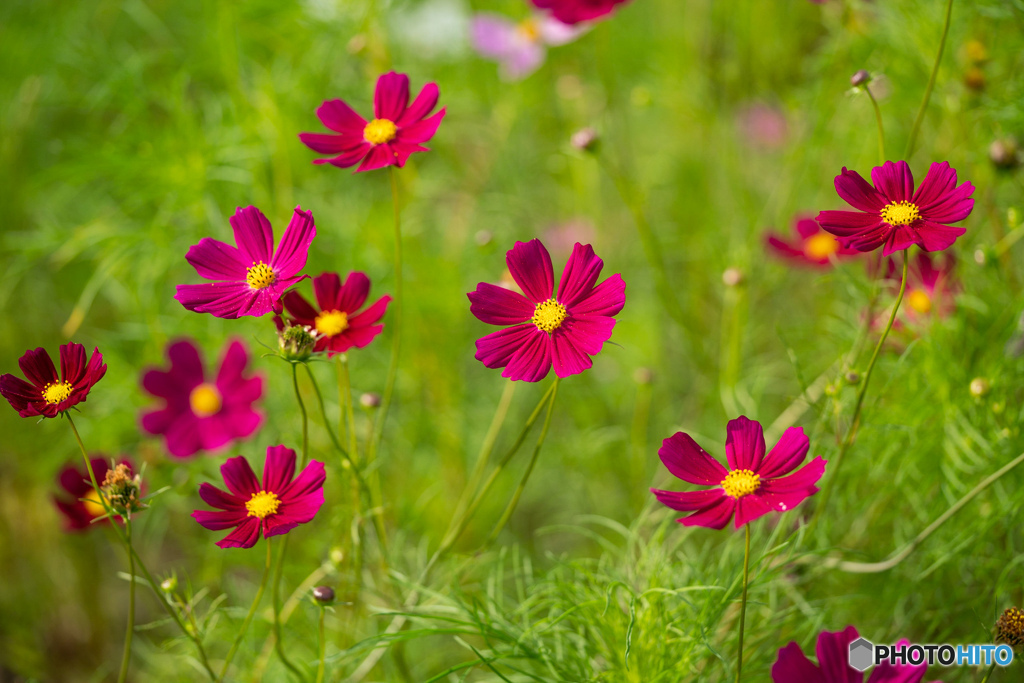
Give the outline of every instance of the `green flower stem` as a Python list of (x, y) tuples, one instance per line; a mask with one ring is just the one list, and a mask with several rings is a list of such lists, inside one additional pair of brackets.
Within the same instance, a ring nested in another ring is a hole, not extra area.
[(262, 578), (254, 600), (233, 643), (226, 656), (220, 676), (216, 679), (218, 683), (222, 682), (255, 614), (259, 604), (261, 601), (271, 572), (272, 562), (271, 543), (269, 538), (264, 538), (267, 548), (265, 567)]
[[(348, 421), (345, 430), (349, 438), (348, 450), (353, 462), (351, 484), (355, 518), (358, 520), (364, 517), (362, 498), (359, 491), (359, 483), (354, 474), (359, 465), (358, 448), (358, 442), (356, 433), (350, 375), (347, 354), (337, 354), (337, 369), (339, 396), (339, 404), (343, 416), (339, 421)], [(356, 525), (356, 538), (352, 538), (353, 562), (353, 573), (356, 584), (354, 591), (357, 595), (362, 574), (363, 560), (360, 527)], [(371, 505), (373, 499), (378, 498), (370, 490)]]
[(741, 679), (743, 656), (743, 646), (748, 587), (750, 549), (751, 539), (750, 524), (745, 524), (745, 548), (743, 574), (743, 581), (738, 643), (737, 662), (737, 668), (735, 682), (739, 683)]
[(308, 460), (308, 416), (300, 391), (297, 378), (297, 371), (296, 362), (291, 363), (293, 385), (294, 391), (302, 418), (302, 444), (300, 470), (306, 467)]
[(280, 550), (274, 564), (272, 584), (273, 628), (274, 648), (279, 658), (286, 668), (301, 680), (305, 680), (305, 674), (286, 656), (283, 642), (281, 625), (282, 623), (281, 612), (280, 586), (282, 577), (284, 560), (286, 556), (290, 537), (286, 536), (282, 541)]
[(981, 682), (982, 683), (988, 683), (989, 680), (996, 667), (996, 663), (994, 661), (988, 669), (985, 674)]
[[(125, 541), (128, 552), (129, 572), (129, 610), (122, 661), (117, 683), (126, 683), (131, 653), (131, 647), (134, 629), (136, 584), (134, 555), (132, 549), (132, 533), (130, 517), (125, 517)], [(98, 492), (99, 497), (104, 497)]]
[(319, 656), (318, 668), (316, 678), (316, 683), (323, 683), (325, 672), (325, 656), (326, 650), (325, 627), (325, 613), (326, 611), (324, 607), (320, 607), (318, 630)]
[(842, 442), (839, 451), (831, 463), (831, 472), (822, 492), (817, 508), (809, 526), (814, 527), (826, 507), (838, 476), (843, 457), (856, 438), (863, 403), (874, 367), (889, 333), (892, 328), (905, 293), (908, 273), (909, 249), (903, 250), (903, 261), (902, 278), (898, 296), (887, 323), (875, 347), (866, 370), (856, 398), (855, 405), (850, 425)]
[(556, 377), (552, 385), (550, 398), (548, 402), (544, 423), (536, 445), (534, 449), (527, 467), (508, 505), (488, 538), (488, 544), (496, 539), (515, 510), (536, 463), (543, 444), (546, 439), (549, 429), (558, 388), (559, 378)]
[(947, 3), (944, 24), (939, 46), (922, 102), (913, 124), (909, 137), (904, 159), (909, 159), (913, 153), (919, 131), (932, 94), (950, 26), (953, 0), (948, 0)]
[(197, 632), (193, 632), (183, 623), (179, 614), (160, 592), (159, 584), (153, 577), (134, 548), (127, 543), (126, 537), (113, 519), (114, 512), (106, 499), (102, 494), (84, 444), (69, 412), (64, 412), (63, 416), (67, 418), (81, 452), (92, 484), (106, 513), (111, 516), (112, 522), (111, 526), (118, 537), (125, 545), (138, 570), (142, 572), (144, 578), (151, 588), (158, 601), (183, 634), (190, 638), (196, 647), (201, 663), (212, 681), (216, 681), (217, 677), (210, 665), (204, 648)]
[(870, 84), (865, 84), (864, 88), (870, 100), (873, 107), (876, 120), (878, 135), (878, 141), (880, 165), (884, 165), (886, 159), (884, 139), (884, 128), (880, 108), (876, 99), (870, 89)]

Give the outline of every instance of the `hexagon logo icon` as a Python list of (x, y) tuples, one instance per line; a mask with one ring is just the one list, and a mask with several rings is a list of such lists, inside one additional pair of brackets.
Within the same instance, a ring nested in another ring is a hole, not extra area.
[(873, 662), (873, 655), (874, 647), (872, 643), (863, 637), (861, 637), (849, 644), (849, 665), (858, 671), (863, 672), (870, 668)]

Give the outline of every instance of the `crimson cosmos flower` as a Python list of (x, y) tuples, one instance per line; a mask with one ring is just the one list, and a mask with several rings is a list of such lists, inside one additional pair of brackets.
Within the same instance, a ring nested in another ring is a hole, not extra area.
[(165, 401), (160, 409), (147, 412), (141, 416), (141, 427), (150, 434), (163, 435), (170, 455), (180, 458), (189, 457), (201, 450), (216, 450), (235, 440), (251, 436), (261, 425), (264, 419), (263, 413), (253, 408), (253, 404), (262, 397), (264, 381), (262, 375), (250, 375), (245, 372), (249, 357), (245, 347), (239, 340), (232, 341), (224, 352), (219, 369), (208, 378), (198, 347), (190, 340), (180, 340), (168, 345), (166, 352), (171, 367), (167, 370), (151, 368), (141, 376), (142, 387), (147, 393)]
[(224, 491), (204, 482), (200, 488), (200, 497), (217, 511), (195, 510), (192, 515), (202, 526), (210, 530), (222, 530), (235, 527), (229, 535), (215, 544), (222, 548), (234, 547), (245, 548), (253, 547), (260, 537), (261, 528), (264, 537), (282, 535), (299, 525), (310, 522), (315, 516), (324, 502), (323, 486), (325, 479), (324, 463), (312, 460), (295, 479), (296, 452), (281, 445), (268, 447), (261, 485), (245, 457), (239, 456), (227, 460), (220, 469), (228, 491)]
[(378, 77), (374, 98), (374, 119), (368, 122), (343, 101), (339, 99), (325, 101), (316, 112), (322, 123), (338, 134), (300, 133), (298, 138), (308, 147), (317, 153), (331, 155), (330, 158), (313, 160), (315, 164), (329, 163), (342, 168), (348, 168), (362, 161), (356, 172), (372, 170), (392, 165), (401, 168), (412, 153), (430, 150), (420, 144), (432, 139), (446, 112), (445, 108), (428, 117), (440, 98), (437, 83), (427, 83), (409, 106), (409, 77), (392, 71)]
[(19, 360), (19, 365), (29, 383), (8, 373), (0, 376), (0, 393), (22, 417), (53, 417), (77, 404), (85, 401), (90, 390), (104, 375), (107, 369), (100, 352), (95, 348), (87, 361), (84, 345), (73, 343), (61, 345), (59, 351), (61, 372), (59, 377), (48, 353), (42, 347), (27, 351)]
[[(313, 279), (313, 287), (319, 310), (315, 308), (298, 292), (291, 291), (284, 296), (283, 305), (291, 316), (290, 321), (293, 325), (306, 325), (314, 327), (319, 334), (314, 350), (318, 352), (327, 350), (329, 356), (344, 352), (353, 347), (362, 348), (369, 344), (384, 328), (384, 324), (376, 324), (382, 318), (391, 299), (390, 295), (385, 295), (360, 313), (355, 313), (366, 301), (370, 287), (370, 279), (363, 272), (354, 272), (349, 274), (343, 286), (338, 273), (323, 273)], [(279, 330), (283, 328), (283, 320), (277, 315), (275, 322)]]
[(767, 455), (762, 426), (757, 422), (742, 416), (727, 424), (726, 456), (729, 466), (728, 470), (696, 444), (689, 435), (679, 432), (664, 440), (659, 456), (669, 471), (678, 478), (693, 484), (717, 487), (693, 492), (676, 492), (651, 489), (661, 503), (675, 510), (694, 513), (678, 520), (685, 525), (720, 529), (726, 526), (735, 513), (735, 528), (740, 527), (772, 511), (782, 512), (792, 509), (819, 490), (814, 484), (823, 476), (826, 461), (819, 456), (792, 475), (793, 470), (804, 461), (809, 449), (809, 440), (800, 427), (788, 428), (777, 444)]
[(253, 206), (238, 209), (230, 219), (237, 247), (206, 237), (190, 248), (186, 258), (202, 278), (216, 281), (211, 283), (178, 285), (175, 297), (186, 309), (223, 318), (238, 318), (245, 315), (259, 317), (271, 311), (281, 312), (280, 298), (287, 289), (308, 276), (299, 275), (305, 266), (310, 245), (316, 235), (312, 212), (296, 207), (292, 218), (283, 235), (275, 253), (273, 243), (273, 231), (270, 223), (260, 210)]
[[(933, 312), (940, 318), (948, 317), (955, 309), (955, 296), (960, 288), (953, 275), (955, 260), (952, 254), (946, 253), (941, 261), (937, 258), (933, 259), (929, 254), (921, 252), (915, 255), (908, 267), (908, 279), (905, 295), (907, 318), (914, 320), (929, 317)], [(897, 265), (895, 259), (887, 259), (887, 277), (892, 292), (897, 292), (901, 283), (902, 267)]]
[(830, 267), (834, 258), (844, 258), (860, 254), (857, 250), (843, 247), (836, 238), (822, 230), (817, 222), (807, 216), (797, 218), (794, 224), (795, 236), (788, 238), (771, 231), (766, 236), (766, 243), (772, 252), (795, 263), (817, 267)]
[[(93, 526), (93, 520), (105, 516), (106, 512), (99, 499), (99, 495), (93, 487), (88, 472), (84, 467), (80, 468), (69, 464), (59, 474), (58, 483), (67, 495), (53, 497), (55, 505), (65, 518), (65, 526), (68, 531), (83, 531)], [(110, 467), (109, 461), (102, 458), (92, 458), (90, 462), (98, 483), (102, 485)], [(126, 465), (130, 472), (135, 472), (132, 464), (127, 460), (121, 460), (120, 464)]]
[(972, 212), (974, 200), (969, 198), (975, 189), (969, 181), (957, 186), (957, 173), (945, 162), (932, 164), (926, 176), (916, 191), (912, 174), (906, 161), (887, 162), (882, 166), (873, 168), (871, 175), (874, 187), (863, 179), (859, 174), (844, 167), (840, 175), (835, 178), (835, 187), (840, 197), (859, 211), (821, 211), (816, 219), (823, 229), (839, 237), (844, 246), (861, 251), (872, 251), (884, 245), (883, 256), (917, 244), (927, 251), (939, 251), (948, 248), (966, 229), (947, 225), (964, 219)]
[(472, 314), (487, 324), (512, 326), (478, 339), (476, 358), (489, 368), (505, 368), (502, 377), (533, 382), (542, 380), (553, 366), (558, 378), (581, 373), (592, 366), (591, 356), (596, 355), (611, 335), (616, 322), (613, 316), (623, 308), (625, 284), (618, 273), (595, 285), (604, 262), (595, 255), (591, 246), (576, 243), (564, 270), (555, 296), (552, 264), (548, 251), (537, 238), (525, 243), (519, 241), (506, 255), (507, 268), (525, 296), (495, 285), (480, 283), (475, 291), (468, 294)]
[(629, 0), (531, 0), (532, 4), (539, 9), (551, 11), (552, 16), (563, 23), (571, 25), (586, 21), (592, 21), (610, 15), (617, 5), (622, 4)]
[[(864, 674), (849, 666), (849, 645), (859, 637), (857, 629), (849, 625), (845, 630), (837, 632), (823, 631), (818, 637), (816, 649), (818, 665), (811, 663), (795, 641), (779, 650), (778, 657), (771, 671), (773, 683), (863, 683)], [(927, 670), (927, 664), (913, 665), (893, 665), (886, 663), (874, 667), (866, 683), (921, 683)], [(909, 641), (901, 640), (896, 645), (909, 645)]]

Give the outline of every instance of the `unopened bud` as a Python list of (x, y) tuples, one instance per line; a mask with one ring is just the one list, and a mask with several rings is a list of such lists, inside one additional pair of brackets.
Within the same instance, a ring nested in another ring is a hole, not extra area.
[(866, 69), (860, 69), (850, 78), (850, 82), (853, 87), (859, 87), (865, 85), (871, 81), (871, 75)]
[(976, 398), (980, 398), (988, 394), (991, 389), (991, 384), (986, 378), (978, 377), (970, 381), (969, 390), (972, 396)]
[(340, 547), (336, 547), (331, 549), (329, 556), (330, 561), (335, 565), (341, 565), (344, 560), (345, 556), (344, 551)]
[(860, 374), (855, 371), (850, 371), (846, 373), (845, 378), (846, 382), (851, 385), (856, 385), (860, 382), (861, 378)]
[(177, 586), (177, 581), (176, 577), (172, 576), (163, 580), (160, 585), (161, 590), (166, 593), (172, 593), (176, 590)]
[(722, 273), (722, 280), (725, 285), (729, 287), (733, 287), (737, 286), (743, 282), (744, 278), (743, 272), (739, 268), (733, 267), (729, 267)]
[(369, 392), (361, 394), (359, 401), (362, 406), (367, 409), (375, 409), (381, 406), (381, 395), (374, 393)]
[(1015, 167), (1019, 163), (1018, 148), (1015, 140), (1007, 138), (993, 141), (989, 147), (989, 157), (992, 163), (998, 168), (1007, 169)]
[(333, 603), (335, 599), (335, 591), (330, 586), (318, 586), (312, 589), (312, 594), (315, 601), (321, 605), (325, 605)]
[(280, 355), (287, 361), (307, 361), (313, 353), (319, 334), (313, 326), (305, 325), (295, 325), (285, 322), (283, 327), (278, 333)]
[(592, 152), (596, 150), (600, 141), (600, 137), (596, 130), (590, 127), (586, 127), (574, 133), (571, 137), (571, 145), (578, 150)]
[(838, 392), (838, 388), (836, 383), (830, 383), (825, 386), (824, 393), (828, 396), (835, 396)]
[(974, 259), (977, 264), (983, 266), (987, 263), (987, 256), (986, 251), (982, 248), (977, 248), (974, 253)]

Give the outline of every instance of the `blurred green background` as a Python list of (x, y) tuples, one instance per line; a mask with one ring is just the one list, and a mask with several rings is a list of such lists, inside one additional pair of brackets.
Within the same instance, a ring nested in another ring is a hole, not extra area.
[[(527, 17), (520, 0), (309, 0), (302, 3), (12, 0), (0, 5), (0, 368), (11, 373), (24, 349), (73, 341), (100, 348), (109, 368), (76, 420), (90, 451), (145, 461), (149, 488), (173, 487), (137, 520), (138, 545), (152, 570), (209, 591), (201, 609), (225, 594), (205, 639), (218, 661), (258, 583), (262, 551), (223, 550), (190, 518), (200, 481), (221, 481), (216, 469), (227, 455), (244, 454), (260, 467), (266, 445), (300, 441), (288, 366), (259, 354), (277, 342), (270, 319), (229, 321), (187, 312), (172, 299), (175, 284), (199, 281), (183, 254), (204, 235), (231, 241), (227, 218), (237, 206), (259, 206), (280, 233), (296, 204), (313, 211), (318, 229), (306, 272), (363, 270), (373, 281), (372, 297), (393, 291), (391, 204), (386, 172), (359, 174), (314, 164), (296, 133), (322, 130), (314, 109), (335, 96), (368, 113), (376, 76), (391, 68), (410, 74), (413, 91), (436, 80), (448, 113), (436, 137), (399, 172), (406, 260), (406, 333), (397, 389), (379, 460), (394, 573), (413, 578), (440, 540), (506, 382), (473, 359), (473, 340), (492, 330), (471, 316), (465, 293), (504, 274), (504, 253), (515, 241), (541, 237), (560, 271), (574, 240), (589, 241), (628, 288), (614, 336), (587, 373), (562, 382), (550, 434), (523, 500), (497, 545), (476, 553), (518, 481), (527, 453), (515, 460), (432, 585), (437, 592), (366, 680), (705, 681), (732, 677), (743, 535), (682, 527), (651, 501), (648, 486), (675, 487), (655, 455), (661, 440), (681, 428), (721, 458), (726, 421), (742, 413), (768, 424), (853, 345), (871, 289), (860, 261), (819, 272), (769, 258), (762, 237), (770, 226), (787, 232), (796, 213), (843, 207), (831, 183), (843, 165), (867, 175), (879, 156), (869, 99), (849, 90), (849, 77), (860, 67), (876, 73), (889, 159), (900, 158), (935, 55), (946, 4), (938, 1), (634, 0), (573, 44), (551, 50), (546, 65), (522, 83), (501, 82), (494, 64), (475, 57), (466, 40), (468, 18), (479, 9)], [(766, 680), (778, 648), (795, 639), (810, 653), (818, 631), (854, 625), (875, 642), (985, 642), (1001, 609), (1021, 601), (1020, 471), (1006, 475), (891, 572), (856, 576), (825, 567), (822, 556), (838, 549), (849, 559), (880, 560), (907, 541), (987, 475), (1024, 450), (1020, 427), (1024, 361), (1013, 349), (1019, 336), (1021, 176), (992, 166), (989, 143), (1024, 133), (1024, 4), (1017, 0), (956, 2), (949, 39), (911, 167), (920, 181), (931, 162), (946, 160), (976, 187), (976, 206), (955, 246), (962, 289), (954, 315), (905, 330), (879, 361), (858, 439), (820, 528), (781, 547), (801, 513), (774, 516), (754, 525), (755, 569), (747, 620), (747, 680)], [(51, 502), (60, 468), (80, 457), (68, 428), (56, 419), (36, 424), (4, 408), (0, 418), (0, 681), (107, 681), (118, 660), (127, 608), (124, 555), (107, 530), (67, 535)], [(267, 381), (267, 424), (255, 438), (214, 455), (176, 462), (138, 428), (140, 371), (162, 362), (167, 341), (195, 337), (211, 364), (230, 337), (244, 338)], [(351, 560), (350, 486), (316, 418), (312, 427), (312, 456), (329, 462), (328, 503), (314, 522), (292, 532), (285, 595), (314, 571), (353, 602), (329, 615), (328, 680), (344, 680), (368, 651), (357, 643), (383, 630), (395, 605), (373, 563), (357, 578)], [(569, 146), (570, 135), (585, 125), (602, 133), (602, 155), (625, 170), (642, 200), (684, 317), (674, 322), (659, 299), (631, 214), (596, 159)], [(201, 681), (189, 648), (141, 587), (132, 680)], [(812, 455), (832, 456), (852, 410), (853, 389), (840, 384), (797, 419), (812, 436)], [(277, 660), (261, 658), (270, 625), (262, 609), (238, 658), (237, 680), (287, 680)], [(351, 357), (355, 392), (382, 391), (392, 329)], [(286, 629), (288, 647), (302, 667), (315, 665), (315, 607), (301, 601)], [(518, 385), (498, 450), (508, 445), (547, 385)], [(332, 366), (317, 364), (330, 415), (338, 414)], [(928, 679), (980, 681), (979, 671), (950, 668)], [(967, 387), (974, 377), (988, 378), (992, 391), (974, 398)], [(722, 284), (729, 267), (743, 273), (738, 287)], [(1018, 680), (1019, 664), (991, 680)], [(773, 135), (750, 132), (765, 121)]]

